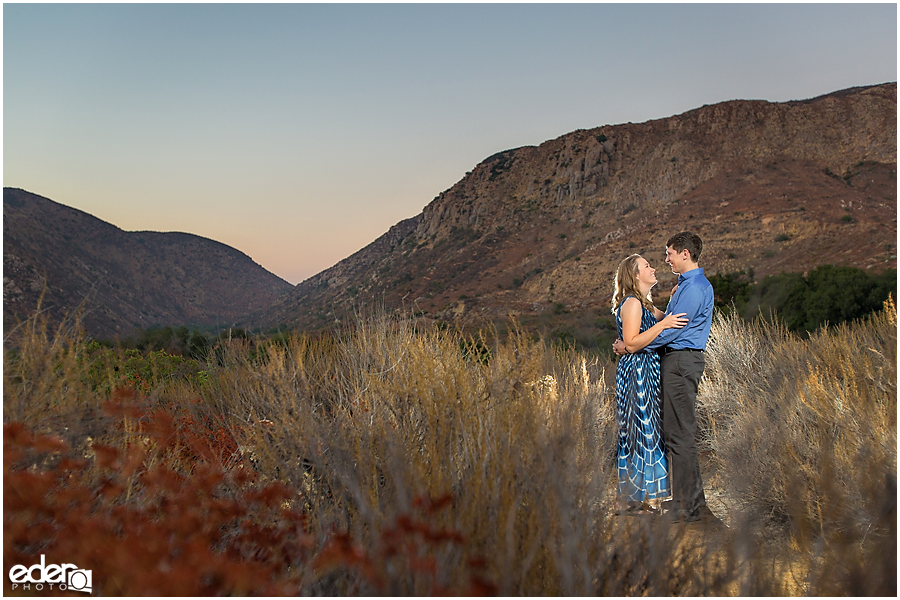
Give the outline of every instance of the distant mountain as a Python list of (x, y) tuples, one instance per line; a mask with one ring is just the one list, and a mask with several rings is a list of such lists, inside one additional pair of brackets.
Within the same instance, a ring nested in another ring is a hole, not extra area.
[(247, 322), (262, 325), (284, 324), (309, 330), (330, 325), (360, 305), (382, 304), (469, 327), (516, 317), (519, 322), (561, 337), (589, 339), (611, 324), (609, 308), (614, 270), (627, 254), (642, 253), (657, 269), (661, 283), (655, 294), (663, 301), (675, 280), (663, 261), (665, 240), (680, 230), (694, 230), (706, 240), (701, 265), (710, 273), (744, 270), (758, 277), (781, 272), (804, 272), (824, 262), (870, 269), (896, 268), (897, 214), (896, 194), (897, 112), (896, 83), (849, 89), (809, 100), (775, 103), (758, 100), (737, 100), (702, 107), (671, 118), (578, 130), (542, 144), (500, 152), (484, 160), (454, 186), (437, 196), (419, 215), (400, 222), (366, 248), (305, 281)]
[(4, 188), (3, 199), (4, 286), (3, 291), (4, 329), (9, 330), (34, 312), (39, 296), (44, 292), (42, 308), (55, 320), (83, 303), (87, 312), (84, 321), (88, 333), (97, 337), (112, 337), (155, 325), (229, 326), (242, 316), (268, 306), (281, 294), (291, 289), (291, 284), (270, 273), (240, 251), (215, 241), (187, 233), (127, 232), (88, 214), (20, 189)]

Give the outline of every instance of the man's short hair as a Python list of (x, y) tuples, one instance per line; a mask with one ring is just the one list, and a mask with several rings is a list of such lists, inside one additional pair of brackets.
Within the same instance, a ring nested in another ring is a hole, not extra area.
[(697, 235), (691, 232), (681, 232), (674, 235), (667, 241), (666, 246), (671, 248), (676, 252), (680, 252), (685, 249), (687, 249), (693, 262), (698, 262), (702, 251), (703, 244), (701, 238)]

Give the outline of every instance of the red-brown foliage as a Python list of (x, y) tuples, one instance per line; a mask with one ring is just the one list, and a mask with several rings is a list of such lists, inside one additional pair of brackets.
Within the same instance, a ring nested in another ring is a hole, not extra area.
[[(388, 563), (399, 564), (402, 573), (427, 573), (431, 579), (430, 593), (492, 593), (496, 588), (479, 577), (476, 564), (467, 589), (453, 590), (439, 583), (436, 560), (428, 553), (442, 544), (463, 544), (460, 533), (431, 527), (426, 518), (453, 502), (450, 497), (433, 500), (425, 497), (415, 500), (417, 516), (404, 515), (380, 535), (381, 544), (375, 552), (362, 548), (348, 533), (335, 532), (318, 547), (309, 534), (300, 494), (280, 482), (261, 482), (251, 466), (241, 461), (234, 436), (215, 419), (198, 413), (174, 415), (140, 406), (129, 393), (117, 393), (104, 410), (115, 418), (119, 432), (130, 432), (121, 448), (110, 444), (91, 443), (84, 459), (57, 437), (34, 434), (21, 422), (4, 425), (4, 568), (36, 564), (44, 553), (48, 563), (71, 563), (92, 571), (94, 590), (105, 595), (282, 595), (302, 593), (303, 585), (337, 569), (363, 579), (375, 593), (389, 589)], [(31, 593), (48, 594), (61, 593), (47, 589)], [(4, 591), (13, 592), (7, 578)]]

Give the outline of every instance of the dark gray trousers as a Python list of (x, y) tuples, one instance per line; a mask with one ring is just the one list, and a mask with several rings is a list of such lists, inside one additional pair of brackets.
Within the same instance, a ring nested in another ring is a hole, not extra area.
[(665, 355), (661, 358), (662, 424), (664, 440), (669, 452), (670, 474), (675, 508), (690, 513), (706, 504), (699, 464), (696, 439), (697, 425), (695, 410), (699, 382), (705, 367), (705, 360), (702, 352), (676, 351)]

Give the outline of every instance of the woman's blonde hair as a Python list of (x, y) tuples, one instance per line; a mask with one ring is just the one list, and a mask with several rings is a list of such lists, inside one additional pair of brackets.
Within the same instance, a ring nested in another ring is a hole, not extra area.
[(649, 291), (646, 296), (642, 296), (637, 281), (637, 275), (639, 270), (638, 259), (642, 257), (638, 254), (633, 254), (624, 259), (620, 264), (617, 270), (615, 278), (615, 290), (612, 299), (612, 312), (615, 314), (619, 306), (627, 296), (633, 296), (641, 301), (644, 307), (652, 312), (655, 308), (652, 302)]

